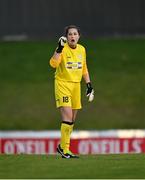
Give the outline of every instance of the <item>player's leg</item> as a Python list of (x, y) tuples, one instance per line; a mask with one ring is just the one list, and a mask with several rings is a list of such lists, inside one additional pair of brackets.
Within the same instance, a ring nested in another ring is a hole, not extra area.
[(62, 121), (68, 122), (72, 122), (73, 112), (71, 107), (60, 107), (59, 110), (60, 108), (61, 118), (62, 116)]
[[(73, 88), (74, 84), (72, 83), (68, 83), (61, 81), (55, 81), (55, 90), (56, 102), (57, 106), (60, 110), (62, 120), (61, 127), (61, 135), (60, 144), (57, 149), (58, 152), (63, 156), (64, 154), (68, 154), (69, 150), (70, 142), (70, 138), (73, 127), (73, 119), (75, 119), (76, 112), (73, 116), (72, 103), (72, 96), (71, 92)], [(71, 155), (70, 156), (71, 158)]]
[(69, 151), (70, 141), (70, 136), (73, 122), (72, 121), (72, 108), (70, 107), (60, 107), (59, 110), (60, 108), (61, 118), (62, 116), (61, 131), (61, 138), (60, 145), (63, 150), (63, 151), (65, 154)]
[(72, 122), (70, 134), (72, 133), (74, 125), (76, 118), (76, 117), (78, 110), (74, 109), (72, 111)]
[(73, 123), (72, 120), (72, 111), (71, 107), (61, 107), (59, 108), (61, 113), (62, 118), (61, 129), (61, 135), (60, 144), (57, 149), (57, 151), (63, 156), (61, 157), (70, 158), (69, 152), (70, 144), (70, 137)]
[(75, 122), (78, 111), (78, 109), (73, 109), (72, 112), (72, 121)]
[(62, 155), (64, 155), (69, 148), (70, 140), (70, 127), (72, 124), (72, 116), (71, 99), (71, 94), (69, 89), (71, 85), (72, 84), (67, 83), (67, 82), (55, 80), (55, 92), (56, 104), (57, 108), (59, 108), (61, 115), (62, 122), (61, 125), (61, 133), (60, 144), (57, 149), (58, 152)]
[(70, 151), (70, 140), (71, 134), (73, 130), (73, 128), (74, 122), (67, 119), (70, 119), (75, 120), (76, 114), (77, 114), (77, 110), (73, 110), (69, 107), (60, 107), (61, 117), (62, 115), (62, 121), (63, 119), (61, 126), (61, 139), (60, 143), (61, 142), (57, 149), (57, 151), (61, 154), (63, 158), (78, 158), (78, 156), (74, 154)]
[[(80, 83), (74, 83), (74, 89), (73, 87), (74, 90), (72, 98), (72, 120), (74, 124), (75, 122), (76, 118), (79, 108), (80, 110), (81, 108), (81, 98), (80, 87)], [(75, 125), (73, 124), (72, 128), (72, 132), (73, 130), (73, 126)]]
[[(73, 131), (73, 129), (77, 114), (79, 109), (81, 109), (81, 100), (80, 87), (80, 83), (74, 83), (73, 85), (73, 89), (74, 91), (72, 93), (72, 119), (73, 125), (72, 123), (71, 128), (70, 135)], [(78, 156), (74, 154), (70, 151), (71, 157), (76, 158), (78, 158)]]

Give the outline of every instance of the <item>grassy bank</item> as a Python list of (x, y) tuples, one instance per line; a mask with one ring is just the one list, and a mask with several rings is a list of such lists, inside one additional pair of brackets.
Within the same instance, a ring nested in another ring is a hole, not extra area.
[[(85, 94), (85, 85), (82, 81), (82, 99), (83, 109), (79, 112), (76, 124), (76, 129), (87, 129), (130, 128), (145, 128), (145, 98), (144, 94), (145, 88), (145, 40), (137, 39), (119, 40), (113, 39), (99, 39), (97, 40), (88, 40), (81, 43), (87, 47), (87, 54), (88, 64), (93, 86), (95, 90), (95, 99), (93, 103), (88, 103)], [(11, 129), (31, 129), (35, 130), (50, 129), (58, 129), (60, 125), (60, 116), (58, 111), (55, 107), (54, 92), (53, 82), (54, 70), (48, 65), (48, 61), (54, 51), (56, 44), (55, 42), (0, 42), (0, 80), (1, 84), (0, 91), (0, 130)]]

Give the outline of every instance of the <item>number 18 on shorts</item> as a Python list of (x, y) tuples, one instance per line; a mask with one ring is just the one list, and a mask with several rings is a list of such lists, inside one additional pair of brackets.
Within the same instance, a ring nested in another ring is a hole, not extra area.
[(80, 87), (80, 83), (68, 82), (63, 81), (55, 80), (55, 90), (56, 106), (58, 107), (65, 106), (72, 107), (72, 109), (81, 109), (81, 102)]

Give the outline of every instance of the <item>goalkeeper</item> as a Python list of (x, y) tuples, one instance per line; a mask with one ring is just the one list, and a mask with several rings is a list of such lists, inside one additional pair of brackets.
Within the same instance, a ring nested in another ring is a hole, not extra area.
[(77, 113), (80, 108), (81, 110), (81, 91), (80, 82), (83, 76), (83, 78), (86, 84), (87, 89), (86, 92), (86, 96), (88, 97), (88, 101), (92, 101), (94, 97), (94, 91), (92, 87), (87, 67), (86, 58), (86, 52), (84, 47), (78, 43), (80, 36), (80, 30), (77, 26), (73, 25), (72, 25), (65, 27), (65, 36), (60, 37), (58, 42), (58, 46), (50, 60), (50, 65), (54, 68), (56, 68), (55, 77), (55, 96), (56, 104), (57, 108), (59, 108), (61, 115), (62, 120), (61, 125), (61, 136), (60, 143), (57, 148), (57, 152), (63, 157), (61, 158), (78, 158), (78, 156), (74, 154), (70, 151), (70, 139)]

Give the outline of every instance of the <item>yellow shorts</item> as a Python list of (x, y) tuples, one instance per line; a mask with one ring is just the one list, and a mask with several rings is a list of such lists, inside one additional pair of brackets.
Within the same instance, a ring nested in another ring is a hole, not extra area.
[(81, 109), (81, 94), (80, 83), (78, 82), (69, 82), (65, 81), (55, 80), (55, 93), (56, 105), (57, 107), (66, 106), (72, 107), (72, 109)]

